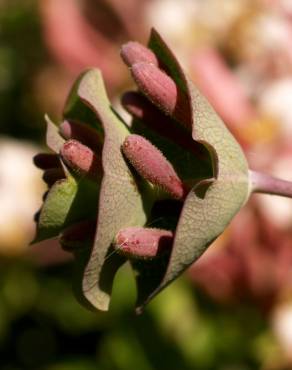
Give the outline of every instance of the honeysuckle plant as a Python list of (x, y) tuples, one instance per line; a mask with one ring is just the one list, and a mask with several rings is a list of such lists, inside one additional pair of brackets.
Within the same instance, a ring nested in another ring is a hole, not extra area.
[(136, 310), (140, 313), (148, 302), (193, 263), (224, 230), (236, 214), (244, 205), (252, 192), (263, 192), (292, 197), (291, 183), (250, 171), (242, 149), (207, 101), (189, 79), (170, 50), (157, 32), (153, 29), (147, 47), (135, 42), (130, 42), (122, 46), (121, 55), (138, 87), (137, 91), (126, 92), (122, 97), (122, 105), (132, 116), (131, 125), (126, 124), (112, 106), (107, 96), (100, 71), (95, 69), (85, 71), (76, 81), (66, 102), (61, 123), (57, 126), (47, 117), (47, 144), (53, 153), (41, 153), (34, 158), (35, 164), (44, 171), (43, 177), (49, 188), (40, 211), (36, 215), (37, 229), (35, 241), (58, 237), (63, 248), (73, 253), (76, 261), (75, 289), (77, 296), (84, 305), (101, 310), (107, 310), (109, 306), (114, 276), (121, 265), (129, 261), (133, 269), (137, 284)]

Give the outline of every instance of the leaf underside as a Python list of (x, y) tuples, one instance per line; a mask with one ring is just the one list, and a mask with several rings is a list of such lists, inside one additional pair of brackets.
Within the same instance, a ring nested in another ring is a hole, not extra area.
[[(125, 259), (111, 253), (111, 244), (116, 234), (121, 228), (129, 226), (144, 226), (146, 219), (143, 202), (132, 175), (122, 155), (120, 148), (124, 140), (129, 134), (129, 130), (126, 126), (117, 116), (113, 110), (107, 97), (100, 71), (96, 70), (89, 70), (82, 75), (74, 89), (73, 94), (70, 98), (68, 103), (72, 108), (72, 100), (80, 104), (80, 100), (96, 114), (97, 120), (102, 125), (104, 136), (104, 142), (102, 154), (102, 162), (104, 174), (101, 184), (99, 199), (99, 206), (97, 218), (97, 229), (93, 247), (88, 257), (83, 260), (84, 271), (80, 269), (83, 274), (82, 286), (76, 289), (82, 295), (81, 300), (100, 310), (107, 310), (109, 305), (113, 279), (116, 271)], [(70, 114), (66, 108), (66, 114)]]
[(47, 124), (46, 137), (46, 143), (49, 148), (55, 153), (59, 153), (60, 150), (65, 141), (60, 135), (58, 130), (58, 126), (54, 124), (48, 116), (49, 115), (45, 115), (45, 119)]

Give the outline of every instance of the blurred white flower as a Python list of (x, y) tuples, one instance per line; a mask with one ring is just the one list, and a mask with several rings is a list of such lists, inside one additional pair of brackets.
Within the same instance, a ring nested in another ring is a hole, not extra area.
[(28, 143), (22, 143), (8, 138), (0, 137), (0, 233), (0, 254), (11, 255), (24, 252), (27, 246), (32, 239), (34, 234), (34, 227), (33, 216), (36, 210), (40, 208), (42, 195), (45, 190), (45, 186), (41, 179), (41, 172), (35, 168), (32, 162), (32, 158), (40, 149)]
[(146, 14), (147, 21), (149, 26), (153, 26), (158, 29), (161, 34), (167, 36), (168, 41), (176, 48), (176, 51), (186, 45), (194, 47), (196, 42), (201, 42), (205, 37), (217, 38), (227, 34), (232, 24), (246, 7), (246, 0), (202, 0), (160, 0), (149, 3)]
[(187, 30), (188, 31), (196, 13), (198, 6), (197, 2), (192, 0), (183, 0), (179, 1), (173, 0), (160, 0), (149, 4), (147, 15), (148, 19), (148, 23), (152, 25), (159, 30), (162, 35), (166, 34), (170, 39), (175, 39), (187, 36), (186, 35)]
[(280, 345), (288, 360), (292, 361), (292, 305), (291, 301), (288, 301), (278, 305), (272, 316), (272, 324), (273, 330), (278, 341)]
[(292, 127), (292, 109), (291, 111), (292, 103), (292, 77), (277, 80), (271, 83), (266, 87), (261, 96), (258, 103), (259, 105), (259, 109), (269, 115), (275, 117), (279, 121), (281, 125), (280, 129), (284, 140), (286, 139), (290, 142), (291, 133)]

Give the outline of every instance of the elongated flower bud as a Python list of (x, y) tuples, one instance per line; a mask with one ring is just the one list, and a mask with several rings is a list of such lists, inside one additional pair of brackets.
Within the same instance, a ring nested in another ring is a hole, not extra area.
[(189, 114), (188, 98), (183, 92), (178, 89), (174, 81), (165, 73), (156, 66), (148, 63), (137, 63), (132, 66), (132, 75), (140, 91), (147, 96), (150, 101), (165, 113), (173, 117), (187, 128), (191, 128), (191, 122)]
[(75, 140), (70, 140), (65, 143), (61, 149), (60, 154), (64, 162), (74, 171), (78, 174), (82, 176), (87, 176), (96, 181), (100, 178), (102, 171), (101, 161), (91, 149), (86, 146)]
[(70, 251), (75, 251), (73, 250), (79, 249), (93, 242), (96, 226), (96, 222), (91, 220), (87, 220), (74, 224), (65, 229), (61, 235), (59, 239), (60, 244), (61, 244), (63, 249)]
[(209, 156), (207, 150), (200, 144), (193, 140), (190, 134), (183, 126), (179, 125), (169, 117), (164, 114), (157, 108), (145, 97), (139, 93), (135, 92), (127, 92), (122, 96), (121, 103), (125, 109), (136, 118), (142, 120), (145, 125), (162, 136), (165, 137), (173, 142), (190, 151), (202, 160), (209, 161)]
[(40, 153), (36, 155), (35, 155), (33, 159), (33, 161), (36, 167), (43, 170), (47, 170), (47, 169), (60, 167), (60, 161), (57, 155), (56, 154), (46, 153)]
[(143, 45), (137, 42), (128, 42), (122, 46), (120, 55), (127, 66), (131, 67), (133, 64), (141, 62), (151, 63), (158, 66), (158, 61), (156, 55), (149, 49)]
[(124, 154), (139, 174), (154, 185), (160, 187), (174, 198), (179, 199), (183, 198), (185, 194), (185, 189), (183, 184), (170, 163), (157, 148), (142, 136), (133, 134), (127, 137), (122, 146), (122, 150)]
[(173, 235), (172, 231), (151, 228), (135, 227), (129, 227), (119, 231), (115, 239), (115, 249), (121, 254), (126, 256), (130, 258), (139, 259), (151, 259), (156, 257), (160, 255), (171, 248), (173, 240)]
[(102, 145), (102, 138), (100, 138), (96, 131), (89, 126), (83, 123), (68, 121), (63, 121), (59, 128), (60, 134), (67, 140), (73, 139), (77, 140), (83, 144), (87, 146), (95, 152), (101, 153)]

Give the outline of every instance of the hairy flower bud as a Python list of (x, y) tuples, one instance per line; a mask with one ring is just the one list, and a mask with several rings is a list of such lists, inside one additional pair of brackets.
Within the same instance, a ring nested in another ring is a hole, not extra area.
[(131, 67), (133, 64), (141, 62), (151, 63), (158, 66), (158, 61), (156, 55), (148, 48), (141, 44), (137, 42), (129, 42), (123, 45), (122, 45), (120, 54), (123, 60), (127, 66)]
[(176, 199), (182, 199), (185, 194), (185, 189), (183, 184), (170, 163), (157, 148), (142, 136), (133, 134), (128, 136), (124, 142), (122, 148), (124, 154), (139, 174), (154, 185), (160, 187)]
[(141, 93), (129, 91), (123, 94), (121, 101), (123, 107), (136, 118), (143, 121), (144, 124), (160, 135), (179, 145), (192, 153), (202, 160), (209, 160), (209, 155), (205, 148), (200, 144), (193, 140), (192, 136), (189, 133), (182, 125), (178, 125), (174, 120), (164, 114), (157, 108), (145, 97)]
[(102, 146), (102, 140), (94, 129), (87, 125), (83, 123), (69, 121), (65, 120), (59, 127), (60, 134), (67, 140), (73, 139), (77, 140), (91, 149), (96, 152), (101, 152)]
[(159, 229), (152, 228), (134, 227), (129, 227), (119, 231), (115, 239), (115, 249), (121, 254), (126, 256), (130, 258), (143, 259), (150, 259), (154, 258), (158, 256), (164, 252), (170, 249), (172, 244), (173, 238), (173, 234), (171, 231)]
[(74, 171), (78, 174), (82, 176), (87, 176), (94, 180), (98, 180), (100, 177), (102, 169), (101, 165), (101, 161), (92, 150), (88, 147), (75, 140), (68, 140), (63, 146), (60, 151), (60, 154), (64, 162)]
[(188, 101), (187, 97), (183, 92), (179, 90), (175, 83), (168, 75), (153, 64), (145, 63), (135, 63), (131, 69), (132, 75), (140, 91), (147, 96), (150, 101), (165, 113), (171, 116), (185, 126), (190, 128), (191, 124), (189, 113)]

